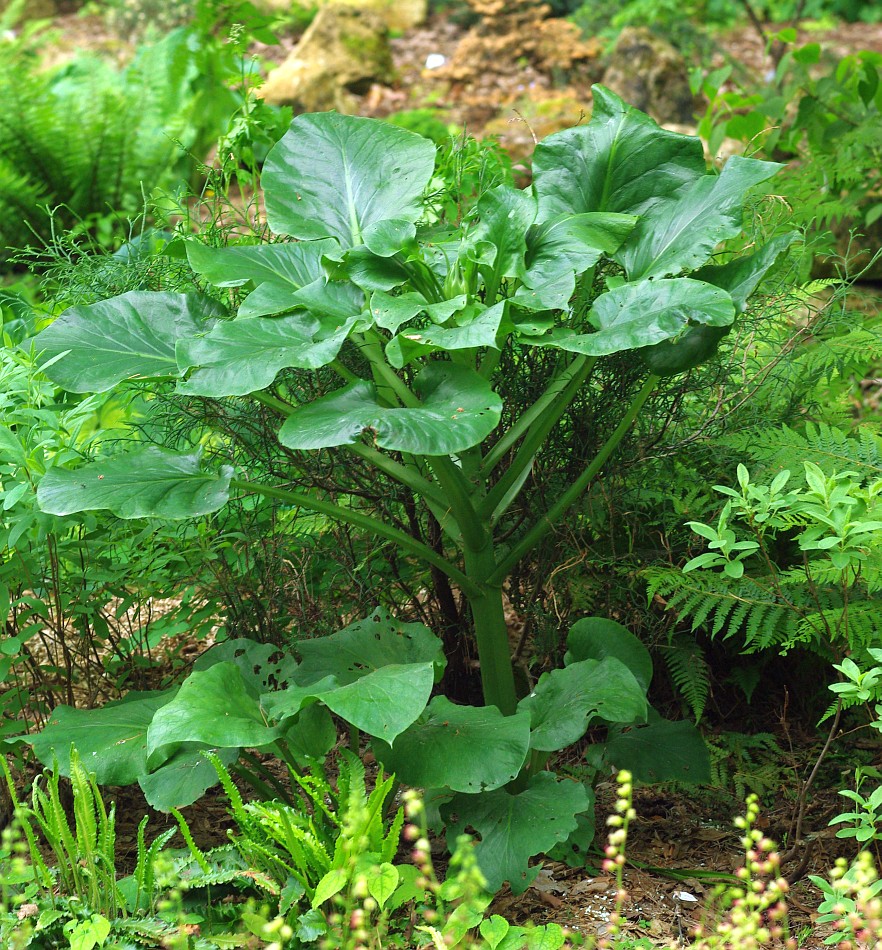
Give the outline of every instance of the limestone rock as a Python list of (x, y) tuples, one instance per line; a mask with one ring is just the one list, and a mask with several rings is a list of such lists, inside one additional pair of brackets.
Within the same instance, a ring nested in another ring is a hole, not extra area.
[(271, 74), (259, 93), (271, 104), (291, 105), (298, 111), (307, 112), (333, 110), (352, 114), (357, 108), (356, 96), (367, 92), (373, 82), (391, 82), (393, 69), (386, 25), (376, 12), (335, 3), (321, 8), (293, 51)]
[(661, 123), (692, 123), (696, 104), (689, 85), (687, 67), (683, 56), (669, 43), (642, 27), (623, 29), (608, 62), (602, 82), (629, 104), (650, 115)]
[(428, 11), (428, 0), (258, 0), (257, 6), (276, 12), (283, 12), (293, 6), (298, 6), (308, 9), (320, 8), (331, 2), (377, 13), (382, 17), (388, 29), (397, 32), (402, 32), (420, 25), (425, 21)]

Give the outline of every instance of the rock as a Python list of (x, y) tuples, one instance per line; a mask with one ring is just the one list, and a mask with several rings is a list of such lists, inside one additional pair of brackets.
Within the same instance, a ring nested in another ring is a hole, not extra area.
[(383, 19), (388, 29), (397, 32), (402, 32), (420, 25), (425, 21), (428, 11), (428, 0), (259, 0), (258, 5), (277, 12), (289, 9), (293, 6), (299, 6), (308, 9), (321, 8), (332, 2), (337, 5), (343, 5), (378, 13)]
[(358, 100), (354, 97), (365, 94), (374, 82), (390, 82), (394, 74), (386, 27), (381, 17), (375, 12), (339, 4), (322, 7), (294, 50), (269, 76), (259, 93), (270, 104), (291, 105), (299, 112), (335, 110), (345, 113), (357, 112)]
[(649, 114), (660, 123), (693, 123), (696, 104), (689, 85), (687, 67), (683, 56), (669, 43), (642, 27), (623, 29), (609, 58), (602, 82), (627, 102), (640, 110)]
[(541, 141), (550, 134), (585, 123), (590, 116), (590, 106), (571, 95), (557, 92), (537, 90), (533, 95), (518, 100), (514, 109), (504, 110), (502, 114), (485, 125), (482, 135), (486, 137), (495, 137), (503, 149), (517, 162), (526, 160), (532, 155), (536, 141)]

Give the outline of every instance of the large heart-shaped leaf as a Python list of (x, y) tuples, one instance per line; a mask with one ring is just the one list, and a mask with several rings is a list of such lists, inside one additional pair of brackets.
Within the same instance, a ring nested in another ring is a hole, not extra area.
[(709, 753), (701, 735), (693, 723), (686, 721), (667, 721), (651, 710), (650, 722), (645, 725), (634, 726), (611, 737), (606, 746), (605, 757), (616, 769), (628, 769), (638, 781), (648, 783), (676, 781), (687, 784), (703, 784), (711, 781)]
[(282, 368), (316, 369), (333, 361), (358, 318), (353, 316), (342, 324), (333, 319), (320, 319), (301, 313), (285, 317), (240, 318), (230, 322), (218, 323), (207, 335), (179, 341), (176, 354), (181, 368), (195, 367), (188, 379), (179, 383), (177, 389), (180, 393), (213, 397), (244, 395), (267, 388)]
[(226, 660), (205, 670), (192, 672), (182, 684), (176, 697), (155, 715), (148, 731), (148, 753), (152, 755), (155, 751), (172, 744), (187, 742), (198, 742), (215, 748), (260, 747), (275, 741), (283, 730), (269, 725), (257, 699), (248, 688), (236, 663)]
[(535, 219), (537, 211), (536, 199), (531, 193), (500, 184), (481, 196), (476, 209), (476, 221), (468, 235), (470, 243), (477, 245), (485, 242), (495, 248), (492, 262), (481, 269), (485, 284), (495, 289), (503, 277), (522, 277), (524, 272), (524, 262), (526, 251), (526, 234)]
[(304, 406), (296, 408), (288, 417), (279, 433), (280, 442), (289, 448), (302, 450), (323, 448), (356, 443), (368, 429), (378, 447), (420, 455), (442, 455), (459, 453), (481, 442), (497, 425), (501, 414), (502, 402), (486, 380), (469, 368), (446, 362), (432, 362), (415, 379), (414, 387), (422, 402), (419, 408), (389, 408), (381, 403), (375, 386), (361, 380)]
[(722, 326), (731, 324), (735, 317), (735, 309), (731, 299), (724, 290), (689, 278), (662, 280), (644, 280), (624, 284), (599, 296), (589, 314), (589, 321), (598, 328), (596, 333), (586, 334), (560, 328), (541, 336), (522, 336), (523, 342), (537, 346), (549, 346), (586, 355), (600, 356), (651, 345), (676, 336), (692, 323)]
[(639, 215), (654, 200), (674, 194), (707, 171), (700, 139), (662, 130), (652, 119), (628, 105), (608, 89), (595, 84), (592, 88), (593, 112), (589, 124), (553, 134), (536, 146), (532, 163), (534, 189), (539, 201), (538, 221), (543, 222), (560, 215), (607, 211)]
[(446, 823), (448, 840), (453, 840), (468, 828), (474, 828), (482, 838), (476, 849), (476, 855), (490, 892), (497, 891), (507, 880), (514, 894), (522, 893), (535, 877), (538, 869), (528, 870), (530, 857), (550, 850), (557, 844), (566, 840), (577, 827), (576, 816), (590, 805), (589, 795), (581, 783), (560, 778), (549, 772), (541, 772), (531, 778), (527, 788), (517, 794), (502, 789), (478, 795), (459, 794), (441, 809)]
[(565, 308), (574, 289), (575, 277), (597, 263), (602, 254), (613, 254), (632, 230), (637, 220), (636, 216), (610, 213), (562, 214), (530, 229), (527, 238), (526, 272), (524, 276), (524, 283), (538, 299), (539, 305), (555, 309)]
[(625, 665), (612, 656), (599, 661), (588, 659), (543, 674), (531, 694), (520, 701), (517, 709), (527, 711), (531, 718), (531, 748), (547, 752), (562, 749), (582, 738), (592, 720), (598, 718), (611, 722), (637, 722), (645, 719), (647, 710), (646, 692)]
[(229, 661), (236, 664), (248, 689), (255, 694), (261, 694), (271, 690), (279, 690), (293, 684), (298, 665), (292, 654), (281, 650), (273, 644), (258, 642), (244, 637), (218, 642), (193, 662), (193, 670), (205, 670), (221, 662)]
[(648, 689), (653, 675), (653, 664), (649, 652), (640, 640), (623, 625), (611, 619), (600, 617), (585, 617), (573, 624), (567, 635), (567, 651), (564, 657), (564, 664), (568, 665), (589, 659), (601, 660), (611, 656), (627, 666), (645, 693)]
[(378, 609), (369, 617), (355, 622), (332, 635), (309, 640), (302, 640), (296, 645), (302, 660), (295, 674), (296, 682), (302, 686), (311, 685), (328, 676), (333, 676), (340, 685), (353, 683), (371, 672), (392, 664), (413, 664), (434, 663), (436, 680), (442, 673), (446, 662), (440, 639), (422, 623), (406, 623), (398, 620), (382, 609)]
[(105, 392), (127, 378), (176, 377), (180, 375), (175, 355), (176, 342), (202, 332), (217, 318), (225, 315), (226, 311), (216, 302), (203, 295), (135, 291), (89, 305), (69, 308), (58, 319), (29, 342), (42, 356), (44, 362), (54, 360), (44, 371), (57, 384), (72, 392)]
[(47, 726), (30, 740), (36, 756), (45, 765), (51, 767), (56, 756), (61, 774), (70, 775), (70, 750), (72, 744), (77, 750), (83, 765), (101, 784), (124, 785), (133, 783), (147, 772), (147, 730), (156, 712), (174, 698), (176, 689), (158, 692), (131, 693), (123, 700), (109, 703), (98, 709), (87, 710), (61, 706), (54, 710)]
[(233, 467), (224, 465), (216, 472), (203, 470), (200, 452), (183, 455), (154, 446), (150, 446), (108, 460), (90, 463), (71, 470), (53, 467), (41, 480), (37, 494), (38, 503), (43, 511), (57, 515), (65, 515), (81, 511), (106, 509), (121, 518), (130, 519), (144, 517), (175, 519), (198, 517), (219, 510), (228, 500)]
[(393, 664), (379, 668), (351, 683), (320, 695), (321, 701), (340, 717), (369, 735), (392, 742), (412, 724), (427, 706), (434, 681), (434, 667), (432, 662), (418, 664)]
[(346, 248), (362, 243), (366, 229), (386, 220), (415, 221), (419, 214), (419, 199), (433, 174), (435, 147), (429, 140), (410, 132), (375, 120), (332, 113), (298, 115), (283, 138), (272, 148), (264, 164), (262, 178), (269, 224), (275, 232), (303, 239), (334, 237)]
[[(157, 810), (166, 812), (174, 808), (183, 808), (201, 798), (205, 791), (218, 782), (218, 774), (213, 766), (203, 753), (210, 747), (197, 743), (185, 743), (167, 761), (155, 771), (141, 776), (138, 782), (149, 805)], [(223, 764), (229, 767), (239, 756), (239, 748), (214, 750)]]
[(739, 233), (742, 227), (742, 211), (747, 190), (777, 174), (782, 165), (733, 155), (719, 176), (708, 175), (701, 178), (675, 196), (656, 203), (643, 214), (630, 236), (614, 257), (626, 270), (631, 280), (652, 277), (663, 277), (694, 269), (707, 261), (720, 242)]
[(390, 746), (380, 740), (374, 743), (375, 752), (386, 768), (407, 784), (420, 787), (448, 787), (457, 791), (476, 792), (500, 787), (513, 779), (519, 772), (525, 761), (529, 745), (530, 716), (520, 710), (516, 715), (504, 717), (495, 706), (477, 707), (455, 705), (442, 696), (437, 696), (430, 703), (424, 714)]
[(451, 351), (484, 347), (498, 348), (497, 339), (505, 313), (507, 301), (503, 300), (489, 308), (475, 304), (476, 314), (458, 326), (442, 327), (431, 325), (424, 327), (410, 328), (394, 337), (386, 346), (386, 354), (390, 363), (397, 368), (401, 368), (421, 356), (438, 351)]

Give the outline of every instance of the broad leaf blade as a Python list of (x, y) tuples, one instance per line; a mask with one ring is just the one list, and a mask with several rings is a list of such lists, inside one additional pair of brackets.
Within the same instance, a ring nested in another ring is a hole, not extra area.
[(360, 441), (365, 430), (369, 430), (379, 448), (421, 455), (443, 455), (459, 453), (481, 442), (498, 424), (502, 406), (501, 399), (492, 390), (489, 383), (471, 369), (451, 363), (433, 361), (422, 371), (415, 381), (415, 388), (422, 401), (420, 408), (388, 408), (379, 401), (375, 386), (363, 381), (358, 381), (314, 402), (294, 409), (278, 434), (282, 444), (293, 449), (307, 450), (350, 444)]
[(37, 499), (42, 510), (54, 515), (66, 515), (81, 511), (106, 509), (123, 519), (147, 517), (178, 519), (198, 517), (219, 510), (229, 500), (229, 486), (233, 473), (232, 466), (222, 466), (218, 472), (207, 471), (202, 468), (201, 453), (183, 455), (154, 446), (150, 446), (109, 460), (90, 463), (73, 470), (54, 468), (45, 475), (38, 486)]
[[(210, 747), (197, 743), (188, 743), (181, 746), (168, 760), (154, 772), (141, 776), (138, 782), (149, 805), (160, 811), (167, 812), (174, 808), (186, 807), (201, 798), (205, 791), (218, 782), (218, 774), (213, 766), (203, 753)], [(214, 749), (224, 766), (229, 766), (238, 759), (239, 748)]]
[(614, 257), (626, 270), (631, 280), (653, 277), (658, 278), (692, 270), (705, 263), (720, 242), (741, 232), (744, 199), (748, 190), (775, 175), (782, 165), (733, 155), (719, 176), (706, 175), (674, 197), (656, 203), (642, 215), (631, 235)]
[(256, 286), (266, 282), (287, 287), (291, 290), (298, 289), (324, 276), (322, 257), (340, 250), (336, 241), (329, 239), (320, 241), (267, 244), (249, 246), (237, 245), (214, 249), (192, 240), (186, 244), (188, 260), (193, 270), (218, 287), (239, 287), (250, 281)]
[(709, 753), (700, 733), (690, 721), (667, 721), (655, 714), (646, 725), (635, 726), (611, 738), (606, 746), (606, 758), (614, 767), (631, 771), (637, 781), (648, 783), (675, 781), (687, 784), (708, 784), (711, 778)]
[(75, 745), (84, 768), (95, 774), (99, 784), (124, 785), (133, 783), (147, 772), (147, 731), (155, 713), (173, 699), (176, 689), (161, 692), (131, 693), (122, 701), (108, 703), (99, 709), (87, 710), (61, 706), (54, 710), (47, 726), (30, 740), (36, 756), (44, 765), (51, 767), (56, 756), (61, 774), (70, 775), (70, 746)]
[(591, 804), (588, 792), (580, 783), (560, 778), (549, 772), (541, 772), (531, 778), (526, 789), (516, 795), (502, 789), (479, 795), (457, 795), (441, 811), (447, 823), (447, 835), (452, 841), (468, 827), (473, 827), (482, 838), (475, 852), (489, 891), (494, 892), (507, 880), (514, 894), (522, 893), (536, 875), (528, 869), (530, 857), (550, 850), (557, 844), (566, 840), (577, 827), (576, 816)]
[(362, 243), (366, 229), (387, 220), (415, 221), (419, 213), (419, 200), (434, 171), (435, 145), (418, 135), (375, 120), (329, 113), (298, 115), (287, 132), (268, 154), (262, 174), (269, 224), (275, 232), (303, 239), (334, 237), (346, 248)]
[(625, 665), (631, 672), (644, 691), (648, 690), (653, 674), (653, 665), (649, 652), (640, 640), (624, 626), (613, 620), (601, 617), (585, 617), (574, 623), (567, 634), (567, 651), (564, 657), (565, 666), (589, 659), (602, 660), (607, 657), (613, 657)]
[(448, 787), (458, 791), (477, 792), (500, 787), (513, 779), (519, 772), (526, 758), (529, 746), (530, 718), (525, 711), (505, 718), (494, 706), (476, 707), (455, 705), (441, 695), (432, 700), (424, 714), (390, 746), (380, 740), (373, 743), (376, 754), (386, 768), (405, 784), (422, 787)]
[(647, 710), (645, 690), (626, 666), (612, 656), (601, 661), (588, 659), (543, 674), (533, 691), (519, 703), (518, 709), (528, 712), (531, 718), (531, 748), (547, 752), (562, 749), (582, 738), (592, 720), (598, 718), (611, 722), (637, 722), (645, 719)]
[(638, 215), (657, 198), (671, 196), (706, 172), (706, 166), (700, 139), (663, 130), (649, 117), (623, 102), (617, 95), (596, 84), (593, 88), (593, 112), (589, 124), (553, 134), (537, 145), (532, 162), (534, 190), (539, 200), (539, 223), (560, 215), (610, 211)]
[(333, 361), (358, 318), (354, 316), (342, 324), (333, 319), (320, 319), (303, 313), (285, 317), (243, 318), (216, 324), (209, 334), (178, 342), (177, 355), (181, 368), (195, 367), (188, 379), (178, 384), (177, 391), (188, 395), (201, 395), (215, 398), (246, 394), (268, 388), (282, 368), (316, 369)]
[(507, 302), (503, 300), (488, 309), (474, 304), (477, 313), (469, 319), (465, 319), (461, 325), (448, 327), (430, 326), (410, 328), (391, 339), (385, 349), (388, 360), (395, 368), (401, 368), (420, 357), (436, 351), (452, 351), (485, 347), (498, 348), (497, 340), (505, 313)]
[(532, 193), (501, 185), (485, 193), (479, 200), (476, 211), (477, 221), (469, 232), (469, 244), (486, 242), (496, 248), (492, 263), (482, 269), (486, 283), (496, 288), (503, 277), (523, 278), (526, 249), (526, 234), (535, 219), (537, 211), (536, 201)]
[(180, 376), (175, 356), (176, 342), (204, 331), (213, 320), (227, 313), (216, 301), (201, 295), (135, 291), (89, 305), (69, 308), (52, 324), (30, 341), (45, 361), (56, 359), (46, 370), (47, 375), (60, 386), (72, 392), (105, 392), (125, 379)]

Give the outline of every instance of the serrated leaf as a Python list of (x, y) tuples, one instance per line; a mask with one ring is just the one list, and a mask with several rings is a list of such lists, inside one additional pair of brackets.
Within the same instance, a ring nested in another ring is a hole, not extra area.
[(218, 303), (203, 295), (135, 291), (89, 305), (72, 307), (62, 313), (57, 320), (29, 342), (42, 356), (42, 364), (53, 361), (44, 371), (57, 384), (72, 392), (105, 392), (125, 379), (180, 376), (174, 353), (176, 342), (203, 332), (213, 320), (227, 313)]
[(388, 220), (415, 221), (419, 214), (419, 200), (434, 171), (435, 146), (417, 134), (375, 120), (332, 113), (298, 115), (283, 138), (269, 152), (262, 171), (268, 221), (273, 231), (303, 239), (334, 237), (346, 248), (362, 243), (364, 234), (372, 225)]
[(414, 388), (423, 403), (419, 408), (389, 408), (381, 403), (374, 384), (358, 381), (304, 406), (297, 407), (288, 417), (279, 433), (279, 439), (285, 447), (303, 450), (357, 443), (368, 430), (378, 447), (420, 455), (456, 454), (480, 443), (497, 425), (501, 414), (502, 402), (486, 380), (469, 368), (445, 362), (433, 362), (424, 368), (414, 382)]
[(396, 739), (393, 747), (379, 740), (374, 743), (375, 752), (386, 768), (405, 784), (422, 787), (448, 787), (458, 791), (474, 792), (497, 788), (512, 780), (519, 772), (525, 761), (529, 745), (530, 716), (524, 711), (505, 718), (495, 706), (477, 707), (455, 705), (442, 696), (436, 696), (416, 722)]
[(580, 783), (560, 778), (549, 772), (541, 772), (531, 778), (525, 790), (514, 794), (504, 788), (478, 795), (457, 794), (441, 811), (447, 825), (447, 834), (453, 840), (469, 826), (474, 828), (482, 839), (476, 847), (476, 855), (490, 891), (497, 891), (507, 880), (514, 894), (523, 893), (532, 878), (528, 869), (530, 857), (547, 851), (566, 839), (577, 826), (576, 816), (590, 805), (588, 793)]
[(225, 465), (215, 472), (203, 469), (200, 452), (184, 455), (154, 446), (150, 446), (108, 460), (89, 463), (76, 469), (52, 468), (43, 478), (38, 486), (37, 499), (41, 509), (49, 514), (64, 515), (82, 511), (106, 509), (123, 519), (147, 517), (178, 519), (198, 517), (219, 510), (228, 500), (233, 467)]

